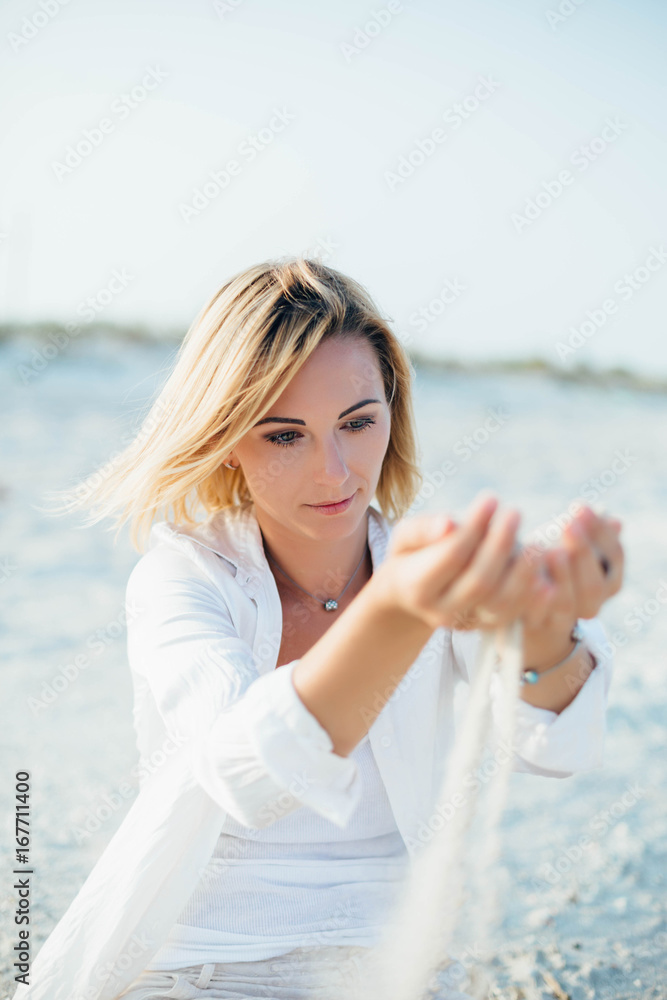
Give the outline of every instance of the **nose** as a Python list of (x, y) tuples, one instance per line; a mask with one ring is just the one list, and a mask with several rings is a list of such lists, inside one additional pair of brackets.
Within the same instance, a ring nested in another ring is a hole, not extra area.
[(345, 482), (349, 477), (349, 471), (343, 456), (334, 440), (323, 444), (316, 452), (317, 456), (313, 473), (313, 481), (336, 486)]

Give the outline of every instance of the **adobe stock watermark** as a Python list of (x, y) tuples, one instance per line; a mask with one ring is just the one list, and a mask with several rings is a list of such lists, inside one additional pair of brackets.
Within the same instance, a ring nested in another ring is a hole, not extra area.
[(125, 449), (131, 445), (139, 447), (144, 443), (163, 418), (170, 410), (173, 404), (159, 399), (144, 420), (136, 433), (132, 431), (122, 437), (121, 442), (122, 447), (120, 451), (113, 452), (106, 463), (87, 476), (76, 488), (76, 494), (79, 499), (87, 499), (115, 470), (123, 457)]
[[(371, 707), (364, 706), (358, 711), (368, 732), (386, 705), (397, 700), (410, 689), (415, 680), (422, 676), (424, 669), (442, 661), (443, 652), (445, 644), (445, 630), (437, 630), (409, 669), (402, 675), (393, 673), (383, 688), (376, 689)], [(390, 735), (385, 735), (380, 738), (380, 745), (385, 749), (389, 747), (392, 741)]]
[[(505, 404), (487, 409), (487, 418), (470, 432), (465, 434), (453, 444), (451, 451), (460, 460), (460, 464), (466, 464), (486, 445), (509, 420), (510, 413)], [(425, 502), (446, 484), (447, 480), (458, 473), (460, 466), (450, 457), (445, 457), (441, 462), (439, 468), (424, 472), (422, 485), (411, 507), (411, 511), (418, 511), (423, 507)]]
[(286, 447), (275, 449), (278, 454), (264, 466), (248, 477), (249, 487), (257, 494), (265, 493), (271, 486), (296, 460), (294, 449)]
[(234, 863), (247, 857), (245, 846), (247, 840), (251, 841), (259, 831), (250, 827), (246, 827), (243, 840), (233, 836), (224, 835), (217, 843), (215, 856), (211, 856), (205, 866), (198, 868), (198, 883), (197, 888), (207, 891), (226, 875), (229, 870), (234, 867)]
[[(607, 322), (608, 318), (618, 312), (619, 304), (611, 295), (603, 301), (599, 307), (586, 311), (586, 319), (577, 326), (569, 326), (570, 334), (566, 341), (560, 340), (556, 343), (555, 348), (560, 360), (567, 358), (578, 350), (600, 330)], [(667, 252), (662, 244), (658, 247), (651, 246), (647, 257), (630, 272), (626, 272), (613, 284), (613, 289), (622, 303), (630, 301), (651, 279), (654, 274), (661, 269), (667, 261)]]
[[(637, 456), (632, 454), (628, 448), (616, 449), (611, 460), (605, 468), (585, 481), (576, 494), (589, 505), (597, 503), (638, 460)], [(531, 531), (528, 540), (541, 550), (559, 542), (564, 530), (580, 512), (585, 505), (575, 498), (568, 504), (567, 509)]]
[(167, 78), (168, 74), (156, 67), (149, 67), (145, 72), (140, 83), (134, 86), (131, 91), (123, 93), (112, 101), (110, 108), (111, 117), (107, 116), (103, 117), (91, 129), (84, 129), (80, 138), (73, 144), (68, 145), (61, 160), (52, 161), (51, 168), (60, 183), (64, 177), (72, 174), (91, 154), (103, 144), (107, 137), (115, 131), (118, 123), (127, 120), (135, 109), (146, 101), (152, 92)]
[(154, 938), (156, 923), (150, 926), (150, 938), (146, 929), (141, 934), (133, 933), (114, 961), (99, 963), (95, 966), (92, 978), (97, 981), (89, 986), (85, 991), (81, 991), (71, 996), (70, 1000), (92, 1000), (100, 995), (102, 989), (108, 990), (110, 986), (114, 987), (116, 995), (120, 990), (121, 975), (134, 963), (136, 968), (136, 959), (145, 955), (150, 949), (155, 950), (155, 942)]
[(322, 263), (324, 263), (333, 256), (335, 250), (339, 249), (340, 245), (333, 240), (330, 236), (323, 238), (319, 238), (303, 252), (302, 256), (307, 259), (315, 259)]
[(635, 634), (642, 630), (645, 624), (649, 623), (654, 616), (667, 606), (667, 581), (661, 578), (658, 582), (658, 586), (653, 597), (648, 598), (640, 604), (633, 607), (631, 611), (625, 614), (623, 620), (624, 624)]
[[(412, 311), (408, 318), (408, 323), (419, 333), (424, 333), (432, 323), (438, 319), (458, 300), (462, 293), (468, 290), (468, 286), (464, 284), (457, 278), (448, 278), (444, 282), (438, 293), (425, 304)], [(410, 330), (400, 336), (404, 346), (408, 346), (414, 339), (414, 333)]]
[(18, 52), (33, 39), (55, 18), (62, 8), (68, 4), (71, 0), (40, 0), (38, 7), (31, 15), (23, 18), (18, 32), (9, 32), (7, 36), (8, 41), (14, 52)]
[[(636, 636), (663, 608), (667, 607), (667, 580), (660, 579), (654, 597), (650, 597), (635, 606), (623, 616), (623, 628), (608, 631), (604, 640), (594, 639), (587, 636), (585, 642), (588, 649), (598, 658), (608, 658), (613, 657), (617, 650), (626, 646), (631, 636)], [(569, 674), (564, 678), (569, 692), (575, 696), (591, 674), (587, 665), (582, 664), (577, 670), (575, 674)]]
[[(73, 338), (79, 334), (83, 328), (82, 324), (66, 323), (64, 331), (49, 332), (48, 339), (41, 347), (31, 349), (32, 363), (17, 364), (16, 369), (24, 385), (29, 384), (37, 375), (45, 370), (51, 361), (67, 348)], [(122, 293), (135, 276), (125, 268), (114, 270), (106, 285), (81, 301), (76, 308), (76, 313), (82, 317), (85, 325), (89, 324), (105, 311), (118, 295)]]
[[(358, 927), (363, 918), (363, 914), (359, 912), (359, 908), (351, 899), (347, 898), (332, 910), (327, 907), (321, 919), (321, 925), (316, 932), (309, 932), (308, 941), (324, 947), (336, 942), (342, 928)], [(319, 988), (325, 987), (324, 976), (328, 986), (341, 992), (333, 995), (348, 996), (348, 991), (361, 986), (363, 973), (359, 968), (353, 954), (344, 953), (321, 974)], [(283, 955), (277, 956), (271, 960), (269, 968), (276, 980), (282, 979), (286, 996), (293, 991), (293, 983), (305, 967), (308, 960), (300, 951), (293, 951)], [(363, 996), (362, 992), (355, 992), (352, 996), (359, 997)], [(366, 949), (359, 949), (367, 954)]]
[[(96, 802), (86, 807), (86, 816), (81, 822), (71, 828), (70, 832), (75, 843), (79, 846), (100, 830), (104, 823), (130, 800), (136, 797), (137, 787), (128, 780), (123, 779), (113, 788), (101, 794)], [(140, 784), (159, 769), (177, 750), (188, 742), (190, 738), (177, 734), (165, 739), (160, 746), (147, 755), (140, 756), (138, 763), (131, 769), (130, 776), (139, 780)]]
[(461, 788), (469, 789), (472, 795), (477, 792), (497, 775), (503, 766), (519, 755), (522, 746), (513, 739), (509, 741), (502, 738), (497, 740), (490, 755), (475, 768), (467, 771), (464, 775), (459, 789), (455, 790), (447, 801), (439, 803), (426, 821), (421, 821), (417, 828), (417, 838), (408, 836), (405, 842), (409, 850), (417, 852), (432, 840), (436, 833), (451, 821), (457, 811), (469, 801), (469, 796), (463, 792)]
[(94, 656), (82, 652), (76, 655), (71, 663), (66, 664), (49, 680), (42, 683), (39, 697), (30, 696), (27, 700), (27, 704), (33, 716), (37, 716), (55, 702), (93, 661), (109, 645), (115, 642), (125, 631), (127, 621), (135, 618), (144, 609), (138, 609), (127, 601), (117, 617), (88, 635), (84, 643)]
[(7, 580), (18, 570), (18, 566), (12, 564), (7, 557), (0, 558), (0, 584), (4, 583)]
[(183, 221), (188, 224), (210, 205), (221, 193), (229, 188), (233, 178), (240, 175), (245, 165), (254, 161), (258, 155), (272, 144), (277, 135), (283, 132), (288, 125), (296, 119), (296, 115), (284, 108), (273, 108), (273, 114), (266, 126), (247, 136), (236, 148), (238, 159), (230, 159), (218, 170), (209, 171), (207, 180), (199, 187), (194, 189), (189, 202), (179, 204), (179, 213)]
[(220, 19), (224, 19), (228, 14), (232, 13), (245, 3), (245, 0), (213, 0), (213, 8)]
[(556, 8), (551, 8), (545, 12), (547, 22), (551, 28), (555, 28), (560, 24), (569, 19), (587, 0), (562, 0)]
[[(579, 837), (576, 844), (564, 849), (554, 861), (541, 865), (538, 870), (539, 878), (532, 879), (533, 887), (543, 889), (545, 885), (554, 886), (582, 860), (585, 852), (598, 844), (600, 839), (639, 801), (646, 796), (646, 790), (638, 781), (632, 785), (626, 784), (624, 793), (607, 809), (597, 812), (588, 823), (586, 832)], [(591, 835), (597, 835), (597, 840)]]
[(394, 19), (396, 14), (402, 13), (404, 9), (400, 0), (389, 0), (385, 7), (373, 8), (367, 21), (362, 25), (356, 25), (351, 42), (341, 42), (339, 47), (347, 63), (351, 62), (353, 58), (368, 48), (374, 38), (381, 34)]
[[(466, 971), (471, 969), (492, 958), (496, 959), (505, 952), (510, 952), (510, 958), (514, 957), (517, 949), (517, 942), (511, 941), (499, 943), (490, 948), (487, 946), (483, 947), (476, 941), (467, 945), (447, 964), (440, 969), (431, 985), (438, 988), (460, 989), (469, 979)], [(540, 935), (530, 935), (527, 944), (530, 949), (537, 947), (545, 948), (548, 944), (548, 940)], [(520, 941), (519, 948), (524, 943)]]
[(593, 652), (598, 652), (606, 656), (611, 656), (617, 649), (627, 645), (629, 634), (636, 635), (644, 629), (645, 625), (649, 624), (654, 617), (667, 607), (667, 580), (660, 578), (653, 596), (647, 598), (639, 604), (635, 604), (631, 610), (625, 613), (622, 620), (624, 629), (611, 632), (605, 641), (598, 641), (586, 640)]
[[(512, 213), (511, 220), (517, 234), (521, 234), (533, 224), (549, 207), (555, 203), (576, 180), (576, 176), (568, 169), (564, 168), (552, 179), (542, 182), (541, 189), (536, 195), (525, 202), (523, 213)], [(587, 170), (589, 166), (600, 158), (629, 126), (616, 116), (612, 119), (608, 117), (599, 135), (579, 146), (570, 154), (569, 161), (581, 174)]]
[(297, 806), (301, 806), (304, 794), (315, 781), (304, 772), (295, 774), (285, 789), (281, 790), (277, 796), (269, 803), (262, 805), (257, 814), (260, 824), (259, 829), (267, 826), (284, 816), (292, 812)]
[[(299, 459), (297, 447), (283, 447), (277, 446), (272, 450), (277, 453), (262, 467), (253, 473), (249, 480), (249, 486), (255, 493), (263, 493), (271, 488), (272, 484)], [(370, 392), (370, 387), (374, 385), (377, 372), (372, 365), (364, 365), (350, 379), (350, 384), (354, 387), (355, 393)], [(353, 415), (348, 418), (352, 421), (358, 418)]]
[[(386, 170), (383, 176), (390, 191), (394, 191), (407, 180), (434, 155), (441, 145), (447, 141), (449, 135), (441, 126), (436, 126), (429, 134), (415, 140), (413, 147), (407, 153), (400, 156), (393, 170)], [(479, 110), (483, 105), (500, 87), (500, 83), (489, 76), (479, 76), (477, 85), (472, 92), (443, 112), (442, 119), (450, 128), (450, 133), (455, 132)]]

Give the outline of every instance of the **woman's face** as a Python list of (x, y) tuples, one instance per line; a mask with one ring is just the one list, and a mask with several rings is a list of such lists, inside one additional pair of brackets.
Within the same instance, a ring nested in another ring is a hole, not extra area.
[[(390, 436), (390, 411), (385, 398), (382, 379), (374, 351), (363, 338), (327, 340), (320, 344), (300, 371), (296, 374), (263, 420), (251, 428), (226, 460), (242, 467), (261, 523), (262, 514), (284, 527), (314, 538), (349, 533), (360, 520), (374, 496)], [(352, 501), (346, 509), (329, 515), (312, 506), (351, 497)]]

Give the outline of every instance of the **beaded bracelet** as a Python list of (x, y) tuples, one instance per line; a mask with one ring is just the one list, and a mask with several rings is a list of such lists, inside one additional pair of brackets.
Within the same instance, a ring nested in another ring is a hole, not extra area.
[[(540, 677), (556, 669), (561, 666), (573, 657), (578, 651), (582, 645), (584, 640), (584, 634), (577, 622), (573, 628), (570, 635), (570, 639), (575, 642), (575, 646), (566, 657), (553, 666), (539, 672), (533, 669), (527, 669), (522, 671), (520, 677), (520, 684), (534, 684), (538, 681)], [(593, 670), (597, 665), (597, 658), (588, 650), (589, 654), (593, 661)]]

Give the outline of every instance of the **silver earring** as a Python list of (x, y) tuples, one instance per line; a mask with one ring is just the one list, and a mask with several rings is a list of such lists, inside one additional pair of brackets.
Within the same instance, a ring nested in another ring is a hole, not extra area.
[(224, 462), (223, 464), (228, 468), (234, 470), (238, 469), (238, 466), (234, 466), (229, 464), (229, 463)]

